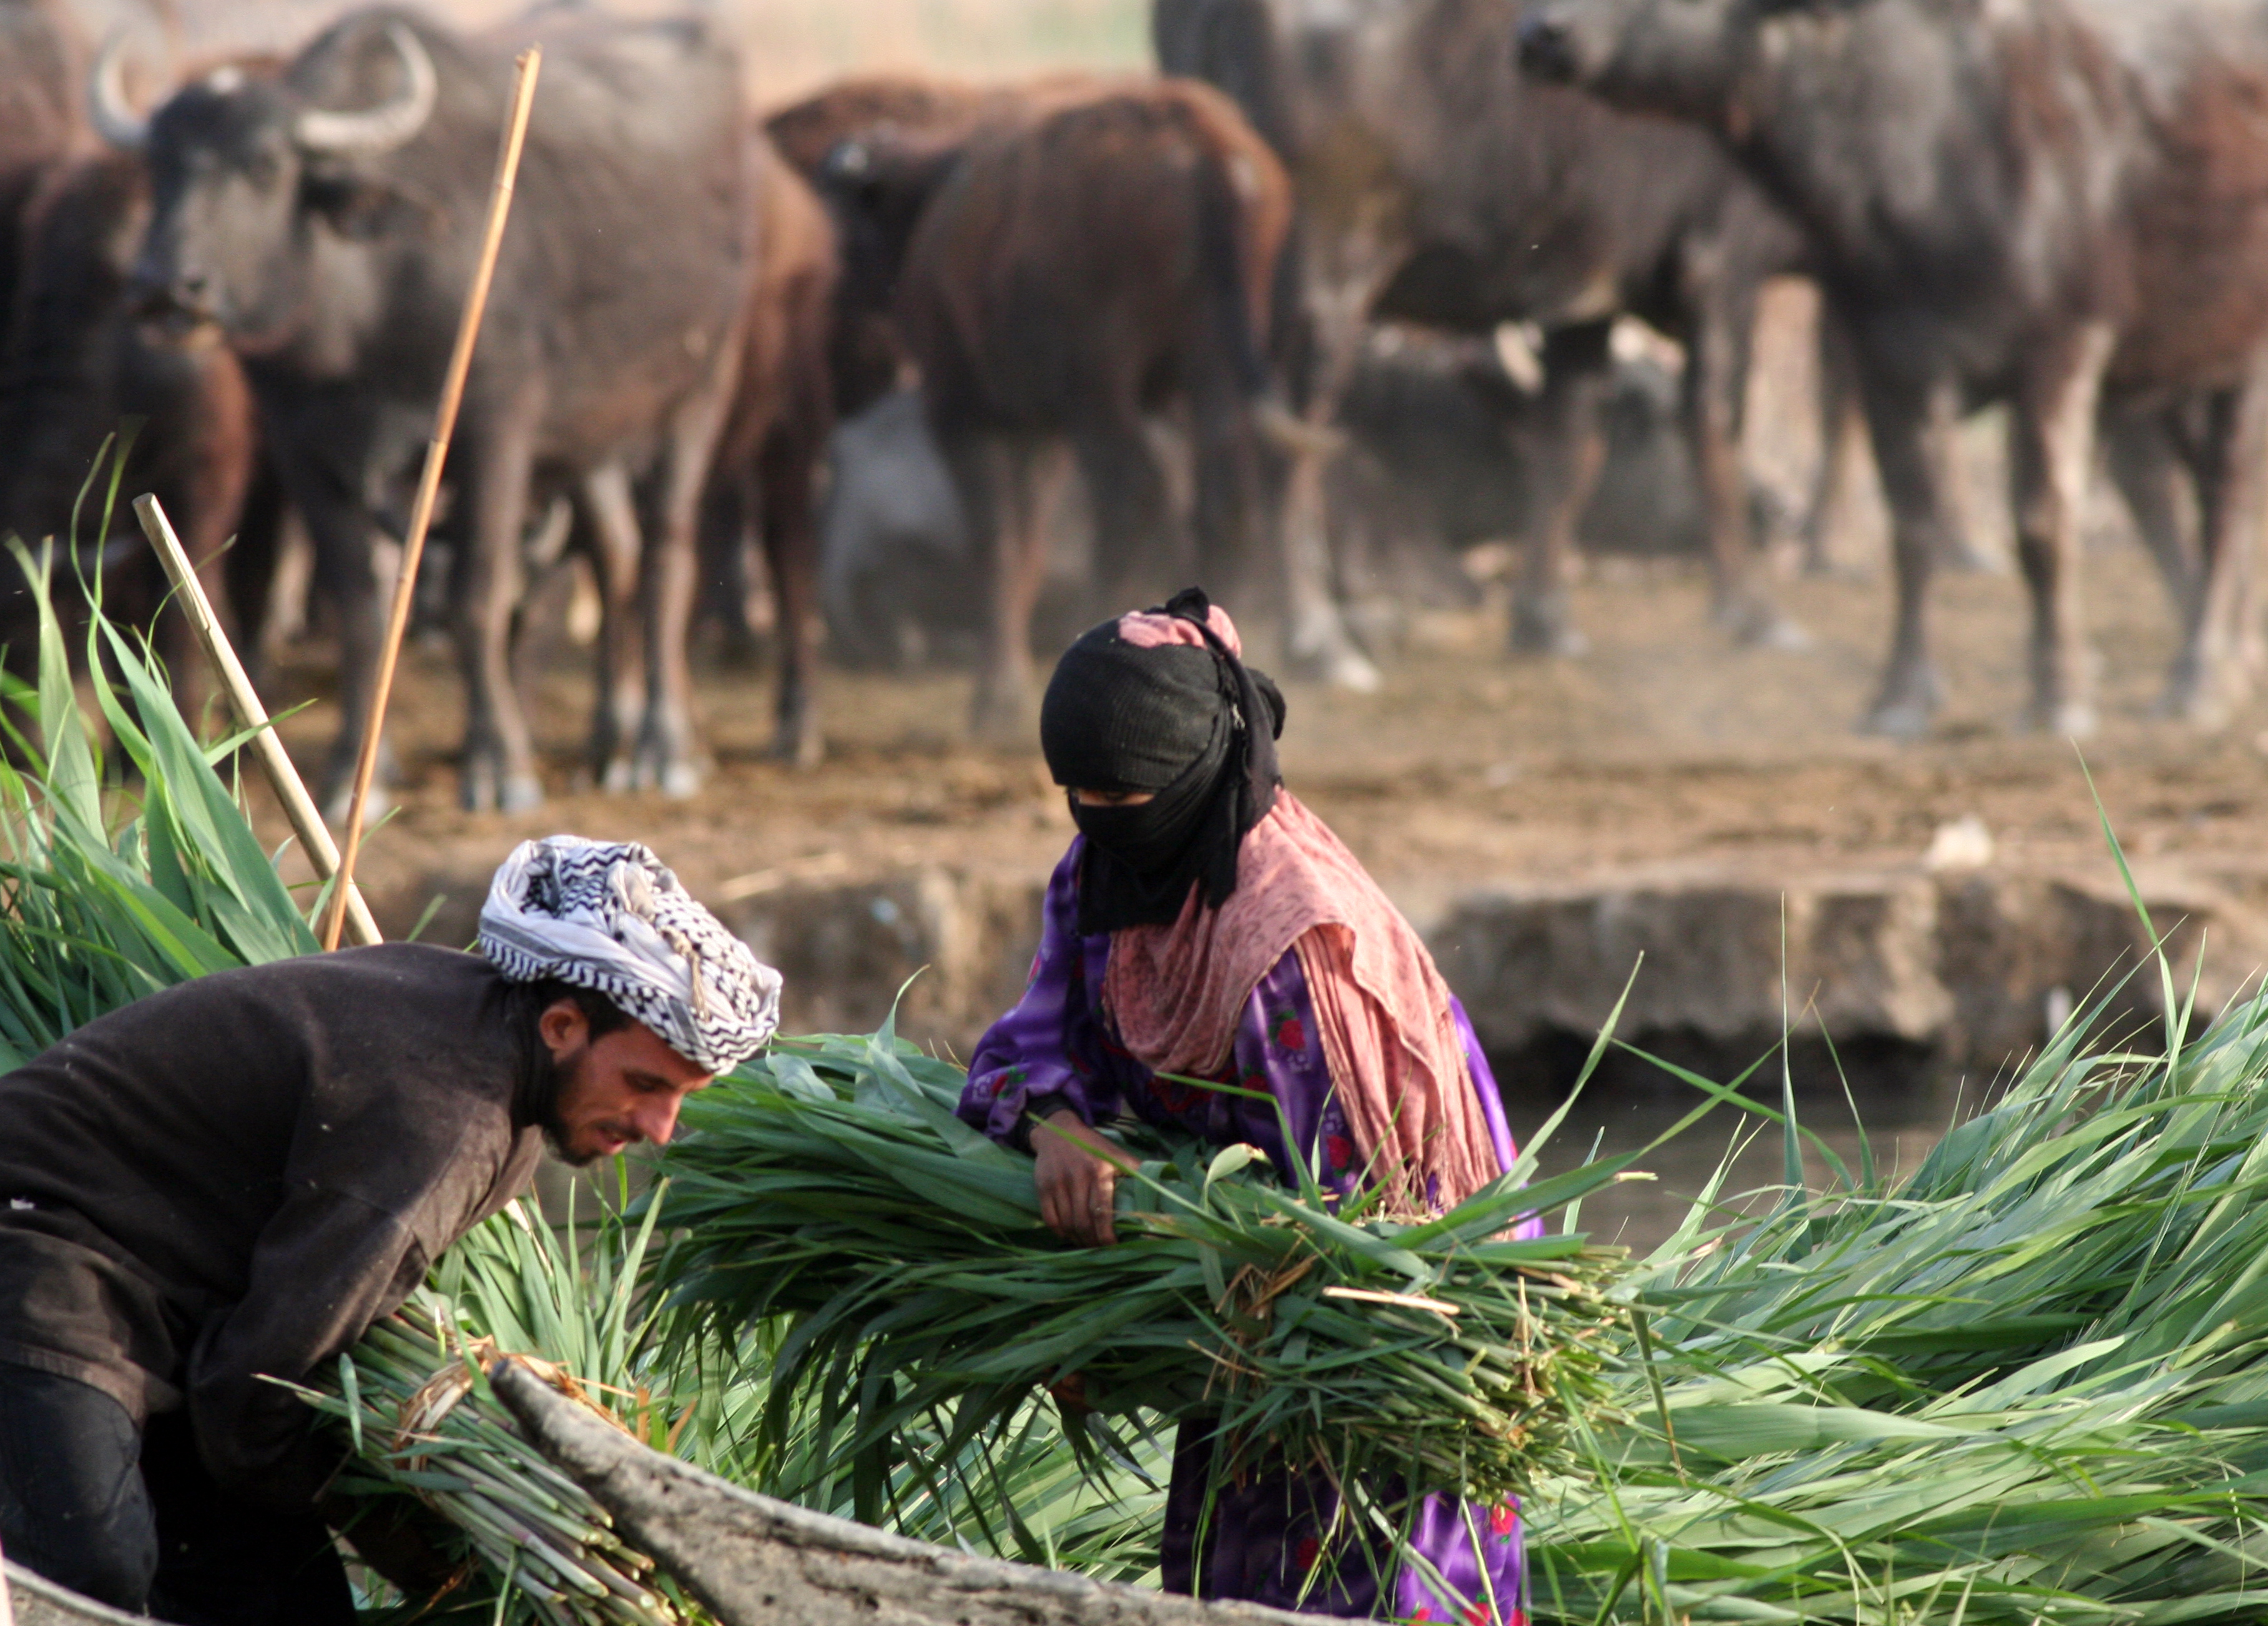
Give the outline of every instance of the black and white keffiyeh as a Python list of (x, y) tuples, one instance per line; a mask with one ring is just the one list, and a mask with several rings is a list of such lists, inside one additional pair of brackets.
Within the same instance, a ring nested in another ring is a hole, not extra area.
[(781, 978), (685, 889), (650, 849), (637, 842), (600, 842), (568, 835), (523, 842), (497, 870), (480, 919), (481, 951), (505, 976), (519, 982), (552, 978), (601, 993), (681, 1055), (712, 1072), (726, 1071), (766, 1045), (777, 1026)]

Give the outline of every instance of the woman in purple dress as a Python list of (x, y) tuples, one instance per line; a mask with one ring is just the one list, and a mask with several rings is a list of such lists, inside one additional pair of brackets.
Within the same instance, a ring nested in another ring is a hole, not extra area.
[[(1024, 999), (990, 1029), (975, 1053), (960, 1114), (998, 1140), (1034, 1151), (1043, 1218), (1062, 1237), (1091, 1246), (1112, 1243), (1115, 1172), (1100, 1125), (1126, 1115), (1222, 1144), (1253, 1144), (1288, 1182), (1303, 1168), (1329, 1195), (1381, 1187), (1390, 1210), (1419, 1214), (1458, 1203), (1510, 1167), (1515, 1154), (1495, 1085), (1467, 1019), (1417, 935), (1337, 838), (1280, 786), (1275, 755), (1285, 704), (1272, 682), (1243, 666), (1233, 623), (1192, 589), (1160, 611), (1126, 615), (1089, 631), (1062, 658), (1042, 706), (1042, 746), (1080, 830), (1047, 888), (1042, 939)], [(1405, 1534), (1397, 1549), (1351, 1530), (1320, 1471), (1258, 1473), (1216, 1485), (1210, 1420), (1190, 1418), (1180, 1428), (1167, 1505), (1161, 1568), (1167, 1590), (1345, 1617), (1525, 1626), (1521, 1529), (1516, 1509), (1385, 1486)], [(1236, 1085), (1234, 1094), (1180, 1079)]]

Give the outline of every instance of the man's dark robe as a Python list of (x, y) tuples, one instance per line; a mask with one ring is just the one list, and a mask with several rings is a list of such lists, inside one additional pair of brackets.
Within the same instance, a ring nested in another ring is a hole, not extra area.
[(277, 1506), (306, 1506), (337, 1465), (337, 1446), (322, 1445), (305, 1403), (260, 1374), (299, 1381), (403, 1302), (440, 1252), (526, 1185), (541, 1151), (535, 1041), (508, 983), (483, 958), (428, 946), (391, 944), (221, 973), (160, 992), (88, 1024), (0, 1082), (0, 1359), (84, 1381), (119, 1400), (136, 1421), (187, 1404), (203, 1461), (221, 1485)]

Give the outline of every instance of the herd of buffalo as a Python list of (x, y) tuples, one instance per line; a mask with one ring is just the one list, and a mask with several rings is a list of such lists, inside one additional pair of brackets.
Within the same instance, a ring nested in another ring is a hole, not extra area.
[[(1115, 604), (1162, 577), (1189, 577), (1279, 623), (1287, 663), (1342, 684), (1376, 681), (1344, 607), (1349, 450), (1450, 438), (1376, 364), (1382, 320), (1446, 335), (1434, 356), (1522, 485), (1513, 647), (1572, 651), (1567, 555), (1598, 490), (1618, 387), (1616, 322), (1634, 317), (1683, 348), (1669, 399), (1721, 624), (1744, 642), (1799, 639), (1768, 592), (1740, 438), (1759, 294), (1773, 277), (1808, 276), (1822, 291), (1822, 413), (1862, 413), (1892, 516), (1896, 632), (1870, 728), (1919, 734), (1939, 699), (1926, 630), (1931, 577), (1965, 543), (1952, 439), (1974, 409), (2006, 407), (2017, 555), (2029, 598), (2033, 720), (2063, 732), (2093, 722), (2079, 578), (2080, 511), (2098, 469), (2117, 483), (2164, 574), (2183, 629), (2168, 709), (2210, 723), (2243, 697), (2264, 655), (2252, 581), (2268, 450), (2268, 0), (1152, 0), (1159, 77), (1069, 74), (980, 87), (903, 76), (851, 78), (765, 115), (713, 21), (620, 19), (561, 0), (483, 34), (388, 6), (345, 14), (296, 53), (176, 66), (163, 93), (139, 92), (119, 41), (91, 49), (58, 0), (0, 0), (0, 528), (59, 532), (105, 435), (135, 419), (130, 480), (160, 494), (237, 627), (260, 624), (287, 511), (311, 542), (314, 589), (337, 633), (343, 720), (321, 791), (336, 798), (364, 727), (380, 644), (380, 543), (402, 526), (473, 256), (515, 50), (538, 38), (546, 58), (513, 212), (447, 470), (442, 607), (465, 683), (467, 806), (525, 808), (542, 795), (512, 662), (531, 584), (571, 553), (585, 559), (600, 602), (592, 769), (605, 786), (688, 792), (700, 777), (686, 648), (699, 603), (740, 611), (760, 544), (779, 662), (777, 750), (804, 762), (821, 750), (813, 676), (827, 598), (843, 650), (917, 599), (974, 632), (979, 731), (1018, 730), (1031, 702), (1034, 627), (1066, 482), (1085, 500), (1088, 604)], [(85, 540), (71, 563), (129, 613), (154, 608), (161, 580), (125, 535)], [(949, 510), (951, 540), (873, 559), (874, 534), (937, 533)], [(867, 515), (863, 570), (836, 541)], [(1500, 335), (1532, 335), (1513, 383)]]

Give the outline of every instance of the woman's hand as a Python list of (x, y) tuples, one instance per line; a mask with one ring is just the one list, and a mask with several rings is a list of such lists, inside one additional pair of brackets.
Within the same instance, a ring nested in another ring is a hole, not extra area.
[(1031, 1138), (1035, 1156), (1035, 1176), (1043, 1220), (1060, 1238), (1086, 1246), (1113, 1245), (1117, 1240), (1112, 1215), (1117, 1170), (1107, 1159), (1123, 1158), (1123, 1153), (1069, 1108), (1060, 1108), (1034, 1129)]

